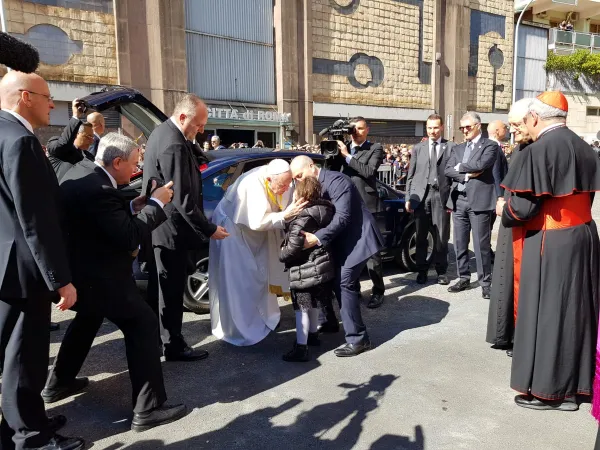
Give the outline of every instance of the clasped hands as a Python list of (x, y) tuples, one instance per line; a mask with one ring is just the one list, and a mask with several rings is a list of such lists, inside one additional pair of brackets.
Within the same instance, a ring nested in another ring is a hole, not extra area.
[(502, 216), (504, 207), (506, 203), (505, 199), (501, 197), (497, 199), (496, 208), (496, 210), (495, 211), (497, 216)]

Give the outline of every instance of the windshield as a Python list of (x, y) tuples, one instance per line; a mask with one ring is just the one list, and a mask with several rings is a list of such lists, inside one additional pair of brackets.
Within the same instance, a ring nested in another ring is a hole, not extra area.
[(135, 103), (127, 103), (129, 104), (124, 104), (119, 107), (121, 114), (126, 118), (138, 129), (144, 134), (147, 139), (153, 130), (163, 122), (156, 116), (156, 115), (146, 108)]

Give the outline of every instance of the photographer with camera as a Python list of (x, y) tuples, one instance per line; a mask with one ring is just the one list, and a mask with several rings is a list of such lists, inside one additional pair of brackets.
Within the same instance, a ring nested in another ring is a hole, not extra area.
[[(350, 133), (351, 141), (345, 143), (338, 140), (339, 155), (343, 158), (338, 158), (340, 165), (339, 170), (352, 179), (369, 211), (376, 212), (380, 203), (376, 183), (378, 170), (384, 159), (384, 150), (382, 145), (378, 143), (372, 143), (367, 140), (369, 129), (367, 122), (362, 116), (351, 119), (348, 129)], [(368, 260), (367, 267), (369, 275), (373, 283), (372, 294), (371, 298), (367, 305), (368, 308), (377, 308), (383, 304), (385, 289), (382, 271), (382, 261), (379, 251)]]
[(48, 141), (46, 147), (51, 164), (59, 182), (66, 173), (71, 167), (85, 158), (94, 161), (94, 157), (88, 151), (89, 148), (93, 141), (93, 131), (91, 125), (83, 122), (83, 118), (86, 108), (82, 101), (75, 99), (72, 103), (72, 117), (60, 136), (51, 137)]

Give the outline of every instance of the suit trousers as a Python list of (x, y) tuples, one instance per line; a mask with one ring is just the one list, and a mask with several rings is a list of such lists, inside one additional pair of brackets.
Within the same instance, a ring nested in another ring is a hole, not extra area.
[(48, 377), (46, 385), (50, 389), (70, 383), (78, 374), (92, 346), (95, 337), (105, 317), (112, 322), (123, 332), (124, 336), (129, 373), (132, 386), (132, 399), (134, 412), (139, 413), (147, 411), (162, 405), (166, 400), (166, 395), (158, 345), (158, 326), (154, 312), (139, 294), (132, 279), (120, 297), (119, 292), (105, 293), (112, 296), (111, 307), (103, 308), (104, 315), (82, 304), (92, 299), (81, 298), (75, 306), (77, 314), (67, 329), (58, 354)]
[(372, 294), (384, 295), (385, 291), (385, 286), (383, 278), (383, 271), (381, 254), (378, 252), (370, 258), (367, 262), (367, 267), (368, 273), (370, 278), (373, 283)]
[(338, 267), (334, 287), (334, 291), (341, 306), (340, 312), (345, 332), (345, 336), (347, 343), (356, 344), (368, 341), (369, 339), (366, 327), (363, 321), (360, 306), (360, 276), (365, 267), (367, 260), (358, 265), (353, 267)]
[(456, 209), (453, 216), (454, 234), (454, 241), (457, 264), (457, 269), (460, 279), (466, 280), (470, 280), (469, 256), (469, 252), (468, 248), (470, 240), (470, 233), (473, 232), (473, 244), (475, 253), (479, 286), (488, 287), (491, 285), (492, 272), (491, 259), (491, 239), (490, 220), (491, 216), (490, 211), (475, 212), (471, 208), (465, 195), (459, 194), (456, 201)]
[(155, 265), (150, 265), (148, 292), (148, 300), (151, 307), (158, 313), (160, 326), (160, 335), (165, 351), (177, 353), (183, 350), (186, 344), (182, 334), (183, 306), (183, 299), (186, 280), (188, 273), (187, 269), (189, 253), (187, 250), (174, 250), (156, 246), (154, 248)]
[(448, 243), (450, 235), (450, 214), (441, 200), (440, 191), (428, 187), (425, 194), (424, 199), (414, 211), (414, 215), (416, 230), (416, 258), (417, 270), (420, 272), (427, 272), (429, 268), (427, 261), (428, 245), (427, 239), (430, 221), (433, 223), (434, 230), (435, 268), (438, 275), (445, 275), (448, 267)]
[(48, 295), (37, 298), (19, 299), (0, 299), (0, 327), (1, 345), (4, 350), (2, 385), (2, 422), (0, 426), (0, 439), (3, 449), (17, 449), (36, 448), (46, 445), (52, 435), (48, 427), (48, 420), (40, 393), (43, 389), (48, 367), (50, 343), (50, 335), (49, 330), (51, 297)]

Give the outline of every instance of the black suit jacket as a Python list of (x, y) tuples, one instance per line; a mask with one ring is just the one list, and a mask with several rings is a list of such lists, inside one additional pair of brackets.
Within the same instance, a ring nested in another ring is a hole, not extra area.
[(192, 143), (186, 140), (173, 122), (169, 119), (156, 128), (149, 137), (144, 158), (144, 167), (143, 184), (144, 190), (151, 177), (157, 177), (167, 182), (172, 180), (174, 196), (171, 204), (167, 205), (166, 209), (169, 219), (153, 232), (152, 241), (154, 246), (162, 246), (170, 249), (183, 248), (196, 249), (216, 231), (216, 225), (208, 221), (203, 212), (202, 179), (198, 164)]
[(134, 256), (143, 240), (158, 226), (166, 220), (166, 215), (161, 207), (151, 199), (138, 215), (132, 215), (130, 208), (130, 202), (119, 190), (114, 188), (107, 174), (98, 166), (91, 162), (84, 160), (72, 168), (65, 176), (60, 186), (64, 199), (67, 221), (69, 255), (73, 272), (74, 284), (77, 289), (93, 286), (94, 283), (113, 283), (115, 290), (132, 280), (132, 264)]
[[(370, 211), (378, 211), (379, 197), (376, 182), (378, 169), (382, 163), (384, 158), (384, 151), (381, 144), (365, 141), (356, 151), (355, 155), (350, 159), (349, 165), (345, 160), (341, 160), (341, 172), (350, 177), (358, 189), (358, 192)], [(352, 142), (346, 143), (350, 153)]]
[(502, 181), (508, 172), (508, 161), (501, 147), (499, 145), (497, 159), (493, 169), (493, 174), (497, 197), (499, 198), (504, 196), (504, 189), (501, 185)]
[(93, 161), (94, 157), (87, 151), (82, 151), (75, 147), (74, 142), (79, 128), (82, 122), (78, 118), (71, 117), (70, 121), (63, 131), (61, 136), (54, 136), (49, 139), (46, 147), (48, 154), (48, 158), (52, 166), (58, 180), (60, 182), (67, 172), (76, 164), (86, 158)]
[[(446, 206), (454, 211), (456, 207), (456, 199), (458, 195), (457, 187), (460, 182), (464, 181), (467, 173), (483, 172), (478, 177), (468, 179), (466, 186), (467, 199), (472, 210), (476, 212), (490, 211), (495, 209), (497, 199), (496, 188), (493, 171), (498, 159), (499, 146), (495, 141), (481, 137), (473, 149), (467, 163), (461, 163), (466, 149), (466, 142), (453, 147), (445, 169), (445, 174), (453, 180), (450, 196)], [(459, 171), (455, 170), (455, 166), (460, 163)]]
[(0, 298), (6, 299), (30, 298), (43, 294), (47, 294), (71, 282), (71, 275), (68, 264), (66, 251), (59, 221), (60, 214), (59, 201), (60, 195), (56, 178), (37, 138), (31, 133), (13, 115), (0, 110)]
[(335, 214), (328, 226), (319, 230), (315, 234), (323, 246), (331, 246), (337, 263), (346, 268), (354, 267), (370, 258), (384, 247), (384, 240), (379, 232), (374, 218), (367, 208), (350, 178), (343, 174), (335, 171), (321, 169), (318, 178), (322, 186), (322, 197), (332, 202), (335, 208)]
[[(418, 208), (424, 198), (427, 187), (430, 168), (430, 159), (429, 155), (430, 149), (430, 142), (428, 140), (418, 144), (413, 147), (413, 152), (409, 166), (406, 184), (406, 198), (410, 201), (412, 210)], [(442, 205), (446, 205), (449, 197), (452, 180), (445, 175), (446, 166), (452, 150), (455, 144), (443, 138), (437, 152), (437, 178)]]

